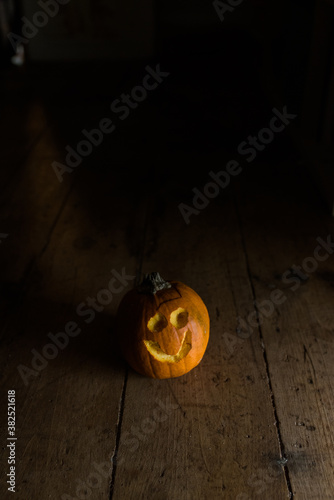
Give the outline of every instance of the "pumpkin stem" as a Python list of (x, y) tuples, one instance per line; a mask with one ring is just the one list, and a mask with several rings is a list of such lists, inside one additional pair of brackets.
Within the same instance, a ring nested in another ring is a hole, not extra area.
[(137, 289), (139, 293), (154, 294), (158, 291), (171, 288), (171, 284), (163, 279), (158, 272), (151, 272), (153, 273), (146, 274), (142, 282)]

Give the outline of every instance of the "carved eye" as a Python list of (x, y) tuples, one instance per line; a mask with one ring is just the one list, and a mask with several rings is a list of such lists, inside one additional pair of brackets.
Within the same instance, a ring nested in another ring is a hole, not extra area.
[(179, 307), (179, 308), (171, 313), (170, 317), (170, 321), (172, 325), (178, 329), (180, 329), (184, 327), (188, 322), (188, 312), (183, 308)]
[(168, 324), (167, 320), (164, 315), (159, 312), (157, 312), (154, 316), (150, 318), (147, 325), (148, 329), (153, 333), (156, 333), (162, 331)]

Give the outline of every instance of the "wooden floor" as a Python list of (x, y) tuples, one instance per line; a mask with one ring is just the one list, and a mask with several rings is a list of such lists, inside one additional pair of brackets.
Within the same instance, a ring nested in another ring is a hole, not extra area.
[[(89, 85), (83, 86), (85, 76), (74, 69), (68, 82), (58, 69), (6, 72), (1, 117), (1, 211), (0, 238), (1, 288), (1, 420), (3, 424), (1, 465), (2, 477), (0, 497), (22, 500), (73, 499), (135, 500), (272, 499), (324, 500), (334, 499), (334, 383), (334, 257), (323, 248), (319, 253), (323, 260), (313, 260), (319, 237), (325, 241), (333, 234), (333, 222), (284, 131), (252, 164), (240, 159), (243, 171), (187, 225), (178, 210), (179, 203), (191, 203), (193, 186), (202, 190), (212, 169), (216, 173), (237, 156), (236, 146), (245, 138), (240, 124), (235, 124), (235, 144), (224, 137), (207, 148), (209, 122), (202, 122), (204, 105), (199, 103), (193, 118), (186, 123), (168, 105), (176, 100), (172, 79), (149, 97), (123, 123), (118, 120), (116, 131), (71, 173), (65, 173), (60, 184), (51, 165), (54, 160), (64, 164), (66, 145), (76, 146), (83, 128), (93, 129), (102, 117), (111, 117), (109, 102), (142, 81), (145, 71), (141, 65), (129, 75), (124, 68), (105, 80), (101, 77), (95, 84), (91, 72)], [(87, 322), (77, 312), (77, 307), (106, 287), (113, 270), (133, 277), (158, 270), (164, 278), (182, 281), (197, 291), (208, 307), (211, 321), (210, 341), (201, 365), (180, 378), (159, 381), (142, 377), (128, 368), (118, 354), (114, 329), (116, 309), (124, 293), (132, 288), (137, 280), (130, 278), (123, 291)], [(9, 471), (6, 420), (7, 390), (16, 390), (16, 496), (7, 491), (5, 476)], [(70, 339), (65, 349), (50, 349), (47, 363), (39, 356), (51, 341), (48, 335), (62, 332), (69, 321), (77, 322), (81, 332)], [(182, 97), (179, 92), (177, 106), (182, 107)], [(303, 275), (292, 265), (304, 267)]]

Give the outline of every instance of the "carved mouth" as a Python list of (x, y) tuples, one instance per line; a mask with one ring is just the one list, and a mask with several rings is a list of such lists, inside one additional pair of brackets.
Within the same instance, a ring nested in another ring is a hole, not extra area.
[(185, 333), (183, 337), (181, 345), (178, 352), (173, 355), (165, 353), (161, 348), (158, 342), (156, 342), (149, 340), (144, 340), (144, 342), (148, 351), (154, 358), (160, 362), (173, 363), (177, 363), (186, 357), (192, 347), (191, 341), (192, 337), (190, 330), (188, 329)]

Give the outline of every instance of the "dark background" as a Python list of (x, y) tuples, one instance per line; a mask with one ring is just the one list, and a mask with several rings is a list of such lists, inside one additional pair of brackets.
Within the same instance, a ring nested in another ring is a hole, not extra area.
[[(122, 54), (117, 45), (117, 35), (108, 34), (108, 30), (79, 36), (76, 53), (68, 60), (65, 43), (63, 52), (35, 57), (36, 49), (46, 43), (52, 43), (63, 34), (55, 16), (25, 47), (25, 64), (14, 68), (10, 61), (13, 51), (4, 32), (1, 57), (3, 78), (13, 78), (13, 85), (8, 84), (2, 91), (2, 99), (6, 100), (6, 92), (15, 93), (18, 105), (31, 91), (40, 95), (55, 127), (55, 135), (68, 144), (65, 122), (57, 129), (58, 116), (54, 116), (65, 103), (74, 108), (76, 104), (87, 109), (87, 120), (94, 104), (108, 115), (110, 102), (122, 92), (128, 91), (142, 80), (146, 64), (158, 64), (171, 75), (156, 91), (151, 93), (135, 112), (142, 115), (143, 128), (135, 134), (143, 134), (142, 140), (138, 141), (137, 157), (144, 161), (144, 156), (154, 162), (162, 155), (180, 155), (180, 160), (171, 162), (168, 171), (161, 169), (161, 175), (168, 176), (177, 171), (187, 178), (204, 169), (204, 180), (207, 170), (201, 163), (205, 154), (215, 152), (228, 155), (234, 155), (240, 142), (266, 125), (271, 117), (273, 107), (280, 109), (285, 104), (290, 112), (299, 115), (292, 128), (302, 134), (302, 125), (313, 119), (304, 109), (310, 109), (310, 75), (321, 79), (323, 90), (326, 85), (325, 76), (314, 75), (310, 69), (312, 62), (311, 51), (316, 19), (315, 2), (267, 2), (255, 0), (242, 2), (231, 12), (225, 12), (223, 23), (211, 2), (161, 2), (149, 3), (150, 21), (138, 19), (136, 38), (151, 30), (152, 34), (147, 57), (136, 55), (135, 43), (131, 46), (127, 57), (111, 57), (98, 50), (86, 50), (91, 36), (108, 48), (115, 44), (116, 53)], [(281, 133), (261, 155), (261, 160), (281, 157), (297, 145), (297, 155), (302, 154), (298, 140), (292, 141), (292, 131)], [(3, 28), (19, 34), (22, 27), (22, 15), (26, 13), (25, 3), (2, 1), (2, 5), (7, 6), (8, 22)], [(131, 117), (125, 121), (119, 133), (124, 137), (124, 148), (133, 150), (130, 139)], [(105, 140), (106, 155), (111, 153), (118, 138), (117, 134)], [(118, 21), (116, 12), (116, 22), (120, 23), (118, 33), (129, 28), (122, 17)], [(93, 13), (100, 22), (104, 14), (95, 9)], [(69, 5), (59, 6), (65, 17)], [(116, 78), (119, 82), (119, 92), (114, 91)], [(327, 73), (330, 67), (330, 58), (327, 63)], [(34, 43), (34, 51), (28, 47)], [(92, 159), (85, 162), (88, 166)]]

